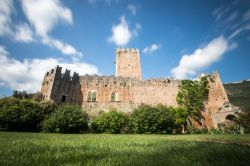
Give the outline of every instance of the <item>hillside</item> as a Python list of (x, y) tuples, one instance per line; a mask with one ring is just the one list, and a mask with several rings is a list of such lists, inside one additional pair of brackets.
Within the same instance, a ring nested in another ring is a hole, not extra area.
[(237, 106), (240, 106), (243, 110), (244, 111), (250, 111), (250, 82), (249, 80), (247, 81), (244, 80), (244, 81), (237, 83), (230, 83), (224, 84), (225, 89), (228, 95), (229, 99), (231, 103)]

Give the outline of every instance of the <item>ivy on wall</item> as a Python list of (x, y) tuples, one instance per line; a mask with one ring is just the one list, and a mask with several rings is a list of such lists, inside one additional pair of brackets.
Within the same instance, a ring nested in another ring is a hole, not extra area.
[(196, 120), (200, 120), (201, 118), (200, 110), (204, 109), (204, 101), (207, 99), (209, 90), (208, 81), (208, 76), (204, 76), (206, 77), (201, 77), (200, 79), (195, 81), (189, 80), (182, 80), (179, 87), (179, 92), (178, 92), (176, 100), (179, 106), (185, 107), (188, 112), (189, 116), (195, 119)]

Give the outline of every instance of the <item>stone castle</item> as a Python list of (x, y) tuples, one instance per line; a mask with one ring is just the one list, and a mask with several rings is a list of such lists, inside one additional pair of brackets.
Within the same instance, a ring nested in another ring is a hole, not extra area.
[[(178, 93), (179, 85), (181, 80), (167, 79), (169, 78), (159, 79), (151, 79), (143, 80), (140, 61), (140, 54), (138, 49), (118, 48), (116, 51), (115, 72), (115, 76), (104, 76), (90, 75), (78, 76), (80, 75), (74, 72), (72, 77), (69, 72), (71, 71), (66, 69), (65, 73), (62, 73), (62, 67), (57, 66), (57, 67), (47, 72), (44, 77), (41, 90), (42, 96), (42, 100), (52, 100), (57, 104), (68, 103), (80, 105), (89, 113), (94, 113), (100, 111), (107, 111), (113, 108), (115, 108), (120, 111), (126, 112), (130, 112), (135, 108), (143, 104), (154, 105), (161, 104), (174, 107), (178, 106), (176, 99)], [(203, 118), (200, 123), (192, 120), (190, 122), (193, 126), (198, 127), (216, 128), (219, 123), (229, 122), (233, 119), (238, 108), (235, 107), (230, 104), (218, 72), (216, 72), (209, 77), (209, 94), (208, 99), (205, 104), (205, 110), (201, 111)]]

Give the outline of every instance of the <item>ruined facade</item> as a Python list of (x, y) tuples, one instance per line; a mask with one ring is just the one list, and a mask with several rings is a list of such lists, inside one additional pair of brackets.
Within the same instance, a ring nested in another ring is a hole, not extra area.
[[(62, 74), (62, 68), (58, 66), (45, 74), (41, 90), (42, 96), (42, 100), (51, 100), (58, 104), (69, 103), (80, 105), (91, 114), (100, 111), (107, 111), (114, 108), (124, 112), (130, 112), (135, 108), (142, 104), (154, 105), (161, 104), (175, 107), (177, 106), (176, 97), (178, 93), (180, 81), (166, 78), (160, 79), (152, 79), (142, 80), (142, 74), (140, 62), (140, 55), (138, 49), (131, 49), (117, 48), (116, 53), (115, 69), (116, 71), (115, 76), (108, 76), (88, 75), (80, 76), (74, 72), (72, 77), (68, 69)], [(202, 124), (193, 122), (193, 125), (198, 127), (205, 126), (209, 128), (217, 127), (217, 124), (225, 121), (228, 115), (234, 115), (235, 109), (230, 104), (218, 73), (217, 71), (211, 76), (209, 78), (209, 97), (205, 104), (205, 110), (202, 111), (203, 119)]]

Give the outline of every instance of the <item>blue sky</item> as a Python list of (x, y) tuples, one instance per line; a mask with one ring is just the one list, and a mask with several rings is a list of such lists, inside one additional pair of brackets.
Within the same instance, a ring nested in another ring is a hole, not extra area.
[(91, 74), (114, 75), (115, 69), (114, 63), (115, 57), (115, 51), (117, 47), (140, 48), (142, 70), (144, 79), (155, 77), (172, 77), (178, 79), (193, 78), (202, 73), (210, 73), (217, 69), (224, 83), (250, 79), (250, 1), (209, 0), (205, 1), (195, 0), (177, 0), (173, 1), (153, 0), (72, 0), (68, 1), (60, 0), (0, 0), (0, 96), (10, 95), (14, 89), (34, 92), (39, 90), (45, 72), (58, 64), (81, 74)]

